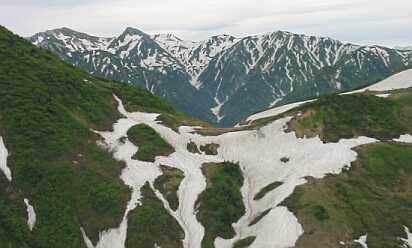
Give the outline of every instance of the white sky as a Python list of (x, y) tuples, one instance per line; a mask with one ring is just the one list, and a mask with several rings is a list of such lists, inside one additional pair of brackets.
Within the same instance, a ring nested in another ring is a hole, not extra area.
[(340, 40), (363, 44), (400, 45), (412, 45), (412, 0), (232, 0), (54, 0), (0, 0), (0, 24), (23, 36), (29, 36), (37, 32), (65, 26), (75, 30), (99, 36), (112, 36), (120, 34), (127, 26), (132, 26), (150, 34), (162, 32), (174, 33), (183, 39), (200, 40), (210, 36), (225, 33), (241, 37), (246, 35), (264, 33), (279, 30), (315, 35), (332, 37)]

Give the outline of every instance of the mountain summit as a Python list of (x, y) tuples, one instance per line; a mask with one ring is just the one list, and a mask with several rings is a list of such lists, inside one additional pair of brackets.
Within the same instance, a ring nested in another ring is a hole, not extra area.
[(94, 37), (64, 28), (36, 34), (28, 39), (38, 46), (49, 49), (65, 60), (93, 74), (133, 84), (167, 99), (177, 108), (196, 117), (223, 126), (231, 126), (248, 115), (266, 108), (330, 93), (348, 90), (371, 84), (392, 74), (412, 66), (412, 51), (392, 49), (379, 46), (361, 46), (342, 42), (329, 38), (301, 35), (283, 31), (272, 32), (266, 34), (237, 38), (230, 35), (218, 35), (199, 42), (185, 41), (172, 34), (161, 34), (149, 35), (139, 30), (129, 27), (119, 37), (107, 38)]

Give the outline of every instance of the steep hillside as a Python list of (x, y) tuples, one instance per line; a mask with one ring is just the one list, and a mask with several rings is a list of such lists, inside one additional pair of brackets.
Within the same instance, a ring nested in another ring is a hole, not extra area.
[(39, 33), (28, 39), (35, 44), (51, 50), (67, 61), (80, 67), (85, 70), (94, 74), (134, 84), (168, 100), (179, 109), (194, 116), (221, 126), (231, 126), (243, 118), (255, 112), (269, 107), (326, 94), (354, 89), (373, 83), (404, 69), (412, 66), (412, 52), (407, 50), (398, 50), (377, 46), (362, 46), (347, 44), (328, 38), (300, 35), (279, 31), (262, 35), (238, 38), (228, 35), (215, 36), (200, 42), (185, 41), (171, 34), (157, 34), (151, 36), (132, 28), (127, 28), (119, 37), (107, 38), (98, 38), (64, 28)]
[[(47, 50), (38, 48), (1, 27), (0, 32), (0, 113), (1, 167), (3, 171), (9, 171), (7, 179), (1, 175), (0, 212), (0, 244), (9, 247), (85, 247), (80, 230), (81, 226), (94, 242), (99, 238), (99, 232), (120, 223), (130, 196), (130, 189), (121, 182), (120, 175), (126, 163), (112, 159), (112, 155), (95, 142), (100, 138), (89, 129), (107, 129), (121, 116), (117, 111), (117, 104), (112, 94), (116, 94), (124, 99), (128, 109), (176, 115), (185, 118), (182, 114), (178, 113), (164, 101), (143, 90), (138, 90), (131, 86), (94, 77), (62, 61)], [(26, 208), (23, 199), (35, 207), (36, 222), (31, 233), (26, 224)]]

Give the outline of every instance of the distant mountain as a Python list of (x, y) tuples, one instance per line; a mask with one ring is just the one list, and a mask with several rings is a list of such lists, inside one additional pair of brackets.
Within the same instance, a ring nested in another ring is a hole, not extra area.
[(344, 43), (328, 38), (300, 35), (282, 31), (238, 39), (229, 35), (214, 36), (201, 42), (184, 41), (172, 34), (163, 34), (149, 35), (133, 28), (127, 28), (119, 37), (101, 38), (77, 32), (66, 28), (62, 28), (39, 33), (29, 38), (32, 43), (51, 50), (67, 61), (93, 74), (133, 84), (146, 89), (168, 100), (179, 109), (196, 117), (223, 126), (230, 126), (249, 114), (269, 107), (324, 94), (357, 88), (373, 83), (394, 73), (412, 66), (412, 51), (397, 50), (378, 46), (361, 46)]
[(203, 95), (190, 83), (192, 78), (186, 70), (184, 65), (156, 42), (148, 35), (136, 29), (128, 28), (118, 37), (110, 38), (97, 38), (65, 28), (64, 28), (37, 34), (29, 39), (34, 44), (51, 50), (65, 60), (95, 75), (134, 84), (168, 100), (178, 108), (194, 116), (204, 119), (210, 120), (214, 117), (209, 109), (214, 104), (210, 99)]

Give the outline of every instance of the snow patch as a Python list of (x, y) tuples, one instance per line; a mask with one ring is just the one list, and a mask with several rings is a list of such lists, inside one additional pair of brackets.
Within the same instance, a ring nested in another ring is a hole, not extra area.
[(266, 110), (267, 111), (260, 112), (250, 116), (245, 120), (249, 121), (253, 121), (255, 120), (264, 118), (278, 115), (288, 111), (301, 105), (315, 101), (316, 100), (307, 100), (309, 101), (305, 101), (293, 103), (270, 109)]
[(404, 242), (404, 245), (402, 245), (406, 248), (412, 248), (412, 235), (408, 227), (404, 226), (404, 229), (406, 234), (406, 238), (400, 238), (400, 240)]
[(215, 116), (217, 120), (217, 122), (219, 122), (225, 117), (220, 115), (220, 111), (223, 106), (226, 103), (224, 102), (220, 102), (216, 96), (214, 99), (217, 105), (214, 107), (210, 109)]
[(35, 225), (36, 221), (36, 214), (33, 207), (30, 203), (28, 199), (26, 198), (25, 197), (24, 202), (26, 206), (26, 209), (28, 216), (27, 224), (30, 230), (31, 231), (32, 231)]
[(12, 179), (12, 173), (10, 169), (7, 165), (7, 159), (9, 154), (4, 143), (4, 141), (2, 137), (0, 135), (0, 169), (6, 177), (11, 183)]
[(360, 236), (358, 239), (354, 240), (354, 242), (359, 243), (362, 247), (363, 248), (368, 248), (368, 246), (366, 242), (367, 242), (367, 234)]
[(396, 74), (389, 77), (375, 84), (362, 89), (345, 93), (343, 94), (350, 94), (363, 92), (368, 90), (371, 91), (388, 91), (393, 90), (404, 89), (412, 87), (412, 69), (409, 69)]
[(375, 96), (383, 98), (387, 98), (392, 94), (387, 93), (389, 94), (376, 94)]
[(399, 142), (408, 143), (412, 143), (412, 135), (408, 134), (404, 134), (406, 135), (402, 135), (397, 139), (393, 139), (394, 141)]

